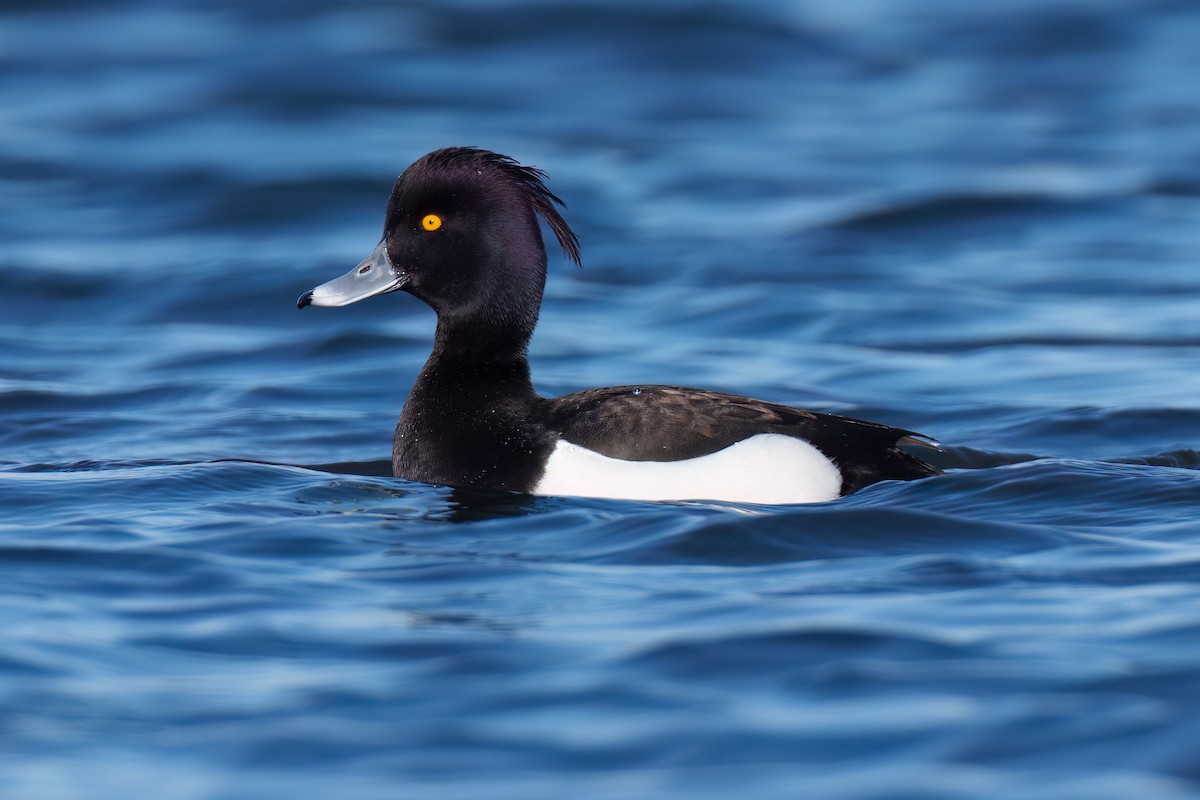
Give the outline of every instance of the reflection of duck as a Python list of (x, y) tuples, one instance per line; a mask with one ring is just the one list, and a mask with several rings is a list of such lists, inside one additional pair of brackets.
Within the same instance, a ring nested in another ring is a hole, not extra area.
[(562, 203), (543, 184), (544, 173), (501, 155), (471, 148), (448, 148), (425, 155), (400, 175), (391, 194), (382, 241), (354, 270), (303, 295), (297, 305), (339, 306), (402, 289), (428, 303), (439, 315), (433, 349), (401, 414), (394, 441), (393, 470), (397, 477), (452, 486), (536, 493), (658, 500), (695, 498), (771, 503), (826, 501), (885, 479), (908, 480), (937, 474), (937, 470), (896, 446), (924, 438), (905, 430), (716, 392), (668, 386), (630, 386), (588, 390), (548, 400), (533, 392), (526, 349), (538, 317), (546, 275), (546, 254), (537, 217), (542, 216), (571, 260), (579, 262), (578, 240), (554, 206)]

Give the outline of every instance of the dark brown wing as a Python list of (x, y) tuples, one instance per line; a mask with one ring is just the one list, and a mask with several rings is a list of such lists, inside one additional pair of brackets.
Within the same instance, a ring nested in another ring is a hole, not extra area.
[(566, 440), (612, 458), (636, 461), (674, 461), (708, 455), (759, 433), (778, 433), (807, 440), (836, 462), (843, 474), (843, 494), (884, 479), (907, 480), (939, 474), (939, 470), (896, 447), (901, 440), (910, 438), (919, 444), (926, 437), (886, 425), (800, 409), (725, 393), (671, 386), (624, 386), (589, 390), (544, 401), (545, 424)]

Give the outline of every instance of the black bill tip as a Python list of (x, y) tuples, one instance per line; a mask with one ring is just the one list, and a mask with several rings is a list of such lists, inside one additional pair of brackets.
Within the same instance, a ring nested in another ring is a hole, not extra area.
[(300, 296), (297, 301), (297, 308), (301, 309), (312, 304), (313, 291), (309, 291)]

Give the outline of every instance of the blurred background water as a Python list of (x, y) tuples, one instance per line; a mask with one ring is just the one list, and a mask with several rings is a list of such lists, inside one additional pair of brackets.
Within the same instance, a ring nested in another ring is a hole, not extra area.
[[(1031, 0), (979, 5), (942, 0), (293, 2), (8, 0), (0, 13), (0, 792), (4, 798), (727, 798), (1200, 798), (1200, 313), (1200, 6), (1185, 0)], [(430, 345), (433, 315), (412, 298), (392, 296), (342, 310), (295, 311), (297, 294), (345, 270), (375, 246), (393, 177), (423, 152), (445, 145), (479, 145), (545, 168), (585, 246), (582, 271), (553, 252), (547, 298), (531, 358), (543, 394), (629, 382), (684, 383), (875, 419), (938, 436), (947, 476), (911, 484), (883, 484), (829, 505), (774, 508), (471, 495), (386, 477), (392, 424)]]

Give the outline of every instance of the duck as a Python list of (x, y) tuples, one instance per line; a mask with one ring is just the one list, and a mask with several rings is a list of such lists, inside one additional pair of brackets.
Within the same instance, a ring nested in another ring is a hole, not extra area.
[(546, 186), (547, 173), (502, 154), (472, 147), (447, 147), (420, 157), (396, 179), (387, 205), (383, 235), (375, 249), (352, 270), (299, 296), (297, 307), (340, 307), (381, 295), (404, 291), (432, 307), (437, 317), (432, 350), (403, 407), (393, 439), (392, 472), (398, 478), (461, 489), (651, 501), (706, 500), (762, 504), (825, 503), (884, 480), (906, 481), (938, 475), (941, 471), (902, 447), (938, 447), (934, 439), (897, 427), (715, 391), (668, 385), (632, 385), (588, 389), (557, 397), (540, 397), (532, 382), (527, 350), (539, 316), (547, 274), (547, 254), (538, 218), (544, 222), (570, 261), (581, 266), (580, 241), (558, 209), (566, 205)]

